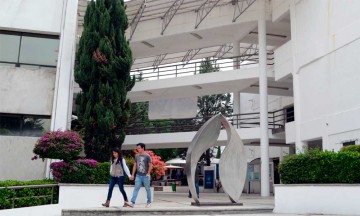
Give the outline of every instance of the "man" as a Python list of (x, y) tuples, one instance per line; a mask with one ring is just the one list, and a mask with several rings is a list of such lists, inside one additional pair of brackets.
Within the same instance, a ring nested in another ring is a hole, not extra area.
[[(135, 162), (133, 166), (132, 174), (130, 178), (130, 180), (134, 180), (135, 177), (135, 185), (133, 195), (131, 201), (130, 207), (134, 207), (138, 193), (143, 183), (147, 193), (147, 203), (146, 207), (148, 208), (151, 207), (151, 201), (150, 180), (150, 174), (153, 168), (152, 163), (151, 157), (145, 152), (145, 144), (143, 143), (138, 143), (136, 148), (138, 153), (135, 157)], [(136, 179), (135, 176), (135, 171), (136, 173)]]

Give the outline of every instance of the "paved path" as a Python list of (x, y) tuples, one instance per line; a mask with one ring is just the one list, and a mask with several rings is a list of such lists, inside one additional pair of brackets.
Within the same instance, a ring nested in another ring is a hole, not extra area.
[[(114, 206), (107, 208), (96, 208), (88, 209), (77, 212), (68, 212), (64, 211), (64, 216), (102, 215), (176, 215), (210, 216), (223, 215), (233, 216), (238, 215), (245, 216), (243, 215), (254, 216), (300, 216), (297, 214), (276, 214), (271, 212), (274, 207), (274, 197), (262, 197), (258, 195), (249, 195), (243, 194), (240, 200), (243, 204), (243, 206), (203, 206), (199, 207), (190, 205), (193, 200), (187, 197), (188, 196), (187, 192), (159, 192), (155, 191), (154, 201), (151, 208), (147, 208), (142, 204), (137, 205), (133, 208), (124, 208), (119, 204), (117, 207), (116, 203), (112, 202)], [(218, 202), (224, 203), (225, 202), (230, 202), (227, 196), (223, 193), (200, 193), (200, 202), (209, 202), (213, 203)]]
[[(173, 215), (214, 216), (226, 215), (231, 216), (239, 215), (258, 216), (301, 216), (297, 214), (275, 214), (271, 212), (274, 207), (274, 197), (261, 197), (258, 195), (249, 195), (243, 194), (240, 200), (243, 204), (243, 206), (201, 206), (199, 207), (190, 205), (193, 200), (188, 197), (187, 188), (178, 192), (155, 192), (155, 198), (151, 208), (146, 208), (143, 204), (136, 205), (134, 209), (128, 208), (123, 208), (121, 202), (117, 205), (115, 200), (112, 200), (112, 206), (108, 208), (101, 207), (101, 202), (98, 208), (81, 209), (77, 210), (79, 214), (67, 211), (70, 214), (64, 214), (73, 216), (80, 215), (84, 215), (88, 216), (93, 215), (105, 216), (120, 215)], [(49, 216), (61, 216), (61, 206), (57, 205), (46, 205), (44, 206), (32, 207), (9, 210), (0, 210), (0, 216)], [(223, 193), (200, 193), (200, 202), (229, 202), (228, 197)], [(235, 213), (240, 211), (240, 213)]]

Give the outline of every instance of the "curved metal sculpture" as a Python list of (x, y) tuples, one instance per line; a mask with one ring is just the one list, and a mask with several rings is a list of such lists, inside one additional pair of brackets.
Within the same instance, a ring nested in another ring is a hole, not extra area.
[[(231, 201), (235, 202), (239, 200), (244, 186), (246, 175), (246, 160), (244, 150), (244, 145), (234, 127), (227, 121), (225, 117), (219, 114), (210, 119), (199, 129), (192, 141), (188, 149), (186, 159), (186, 165), (185, 170), (189, 187), (192, 194), (196, 194), (195, 187), (195, 174), (197, 163), (203, 152), (210, 148), (218, 145), (217, 140), (220, 133), (222, 123), (227, 133), (227, 141), (225, 145), (226, 147), (220, 159), (219, 166), (219, 174), (224, 191), (229, 195)], [(197, 196), (192, 196), (196, 203), (200, 203), (200, 202)]]

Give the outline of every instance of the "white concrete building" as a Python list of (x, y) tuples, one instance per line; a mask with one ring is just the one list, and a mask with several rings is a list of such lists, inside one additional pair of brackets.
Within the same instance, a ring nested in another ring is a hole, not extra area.
[(0, 17), (0, 129), (0, 180), (12, 179), (23, 180), (41, 179), (45, 177), (46, 168), (48, 164), (40, 160), (30, 161), (33, 156), (32, 150), (37, 139), (44, 130), (68, 129), (70, 125), (71, 108), (73, 91), (73, 68), (74, 62), (78, 2), (67, 0), (36, 0), (32, 1), (14, 0), (5, 0), (1, 2)]
[[(357, 93), (360, 77), (358, 61), (360, 54), (359, 1), (324, 0), (320, 1), (304, 0), (214, 0), (210, 1), (172, 0), (131, 0), (126, 3), (130, 26), (127, 33), (135, 60), (132, 73), (142, 76), (147, 81), (137, 82), (128, 96), (133, 102), (190, 97), (219, 93), (234, 93), (234, 112), (243, 120), (246, 115), (253, 113), (256, 123), (247, 119), (237, 126), (239, 134), (247, 146), (249, 158), (261, 158), (264, 165), (257, 173), (267, 177), (269, 157), (279, 160), (289, 152), (289, 146), (295, 144), (295, 151), (300, 152), (306, 147), (320, 146), (324, 149), (337, 151), (344, 145), (360, 143), (360, 97)], [(83, 17), (86, 9), (86, 1), (54, 1), (34, 0), (31, 5), (25, 4), (23, 0), (5, 1), (5, 7), (0, 8), (0, 62), (13, 64), (0, 66), (0, 115), (5, 116), (11, 114), (44, 116), (51, 120), (51, 129), (68, 128), (69, 124), (72, 96), (72, 75), (77, 9), (78, 35), (81, 35)], [(27, 33), (49, 35), (58, 40), (58, 63), (51, 68), (43, 67), (49, 59), (41, 58), (45, 63), (21, 58), (21, 46), (11, 45), (8, 38), (9, 32), (26, 40)], [(23, 152), (23, 162), (40, 170), (30, 178), (38, 178), (44, 170), (43, 163), (29, 161), (34, 138), (11, 136), (0, 136), (0, 143), (7, 152), (1, 151), (0, 179), (16, 178), (21, 179), (25, 176), (12, 176), (5, 163), (16, 164), (18, 160), (11, 159)], [(195, 131), (183, 132), (127, 135), (123, 149), (132, 149), (137, 142), (147, 143), (149, 148), (163, 148), (186, 147), (195, 135)], [(220, 72), (198, 75), (199, 63), (204, 57), (213, 57), (220, 66)], [(272, 181), (265, 177), (261, 195), (268, 196), (270, 189), (265, 182)], [(42, 67), (25, 69), (28, 63)], [(225, 139), (225, 135), (221, 134), (219, 142)], [(46, 3), (48, 7), (35, 7)], [(15, 60), (9, 61), (10, 56)], [(75, 86), (74, 92), (79, 91)]]

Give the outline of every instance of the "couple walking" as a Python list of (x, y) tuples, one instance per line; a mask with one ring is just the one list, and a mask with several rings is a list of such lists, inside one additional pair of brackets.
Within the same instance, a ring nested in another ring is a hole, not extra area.
[[(151, 207), (151, 202), (150, 179), (150, 174), (152, 170), (152, 163), (151, 158), (145, 151), (145, 144), (141, 143), (137, 143), (136, 149), (138, 153), (135, 157), (135, 162), (133, 166), (132, 175), (130, 173), (129, 169), (126, 164), (126, 162), (121, 153), (119, 148), (114, 148), (112, 152), (111, 162), (110, 167), (110, 177), (108, 194), (106, 202), (101, 205), (109, 207), (112, 194), (115, 184), (118, 184), (121, 193), (124, 199), (124, 203), (123, 207), (134, 207), (139, 191), (143, 183), (146, 190), (147, 196), (147, 201), (146, 208)], [(127, 195), (124, 189), (124, 184), (125, 174), (129, 177), (130, 181), (135, 179), (135, 185), (132, 198), (131, 199), (131, 204), (128, 200)], [(136, 178), (134, 177), (136, 172)]]

